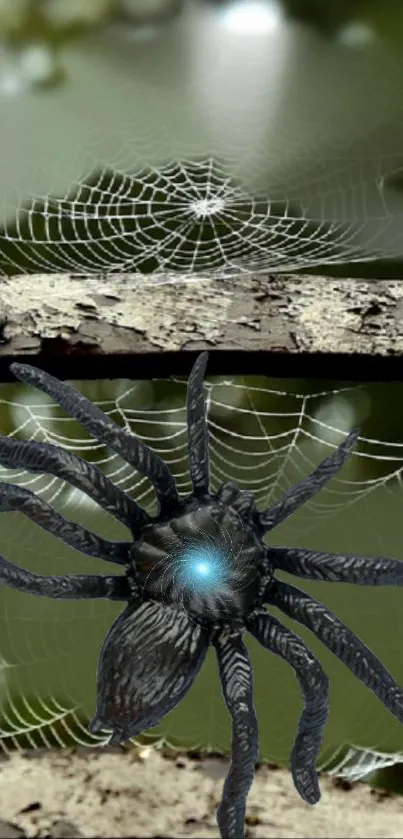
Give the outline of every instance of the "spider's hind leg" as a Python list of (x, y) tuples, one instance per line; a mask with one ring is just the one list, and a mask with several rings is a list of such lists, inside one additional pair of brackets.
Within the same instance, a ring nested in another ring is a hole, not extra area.
[(301, 797), (309, 804), (314, 804), (320, 799), (320, 793), (316, 769), (316, 762), (322, 740), (323, 731), (328, 715), (328, 693), (329, 681), (319, 661), (300, 638), (263, 609), (255, 611), (247, 620), (247, 628), (262, 646), (282, 658), (292, 666), (300, 685), (304, 701), (304, 706), (298, 726), (298, 732), (291, 755), (291, 768), (294, 784)]
[(311, 630), (316, 637), (332, 652), (349, 667), (353, 674), (375, 694), (389, 711), (403, 724), (403, 690), (377, 657), (342, 621), (323, 604), (298, 588), (276, 579), (272, 581), (268, 590), (267, 602), (277, 607), (286, 615)]
[(227, 839), (243, 839), (246, 799), (253, 780), (255, 765), (258, 758), (258, 725), (253, 703), (253, 677), (248, 652), (239, 634), (224, 637), (220, 634), (214, 642), (218, 663), (223, 696), (232, 719), (232, 740), (230, 769), (224, 784), (222, 799), (217, 810), (217, 819), (221, 835)]

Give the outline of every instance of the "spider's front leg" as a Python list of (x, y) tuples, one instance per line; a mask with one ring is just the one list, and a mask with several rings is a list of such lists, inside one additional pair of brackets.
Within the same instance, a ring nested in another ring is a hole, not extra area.
[(68, 450), (46, 442), (39, 442), (35, 440), (27, 440), (13, 439), (0, 436), (0, 465), (10, 469), (23, 469), (34, 474), (50, 474), (67, 482), (81, 491), (127, 527), (135, 537), (150, 520), (147, 514), (129, 495), (111, 482), (95, 464), (86, 461)]
[(327, 482), (339, 471), (346, 461), (355, 445), (359, 436), (360, 429), (353, 429), (346, 438), (328, 457), (324, 459), (312, 473), (292, 486), (273, 506), (259, 513), (259, 524), (263, 531), (267, 532), (280, 524), (322, 489)]
[(73, 417), (93, 436), (99, 441), (108, 446), (142, 474), (148, 477), (153, 485), (162, 510), (169, 512), (178, 501), (176, 484), (168, 466), (160, 457), (145, 444), (116, 424), (95, 405), (72, 387), (41, 370), (30, 365), (15, 362), (10, 365), (10, 370), (20, 381), (35, 386), (53, 398), (69, 415)]
[(61, 539), (64, 543), (85, 554), (120, 564), (128, 564), (131, 542), (112, 542), (103, 538), (74, 522), (66, 519), (43, 500), (24, 487), (6, 483), (0, 483), (0, 512), (20, 512), (25, 515), (48, 532)]

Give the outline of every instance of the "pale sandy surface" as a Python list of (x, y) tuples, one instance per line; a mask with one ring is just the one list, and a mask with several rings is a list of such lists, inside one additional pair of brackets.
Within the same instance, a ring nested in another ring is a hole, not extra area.
[[(182, 755), (165, 756), (150, 748), (139, 750), (99, 750), (17, 754), (0, 761), (0, 839), (24, 837), (138, 837), (218, 837), (214, 813), (227, 765), (225, 761), (214, 757), (198, 759)], [(321, 778), (322, 798), (318, 805), (311, 807), (301, 802), (294, 790), (288, 772), (263, 766), (259, 769), (249, 798), (247, 816), (247, 837), (327, 837), (403, 837), (403, 797), (395, 797), (377, 792), (362, 783), (347, 789), (326, 776)]]

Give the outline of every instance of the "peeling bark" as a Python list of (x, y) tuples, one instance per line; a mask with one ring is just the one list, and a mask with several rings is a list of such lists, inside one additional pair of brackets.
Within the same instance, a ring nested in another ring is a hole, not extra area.
[(211, 345), (221, 349), (280, 351), (291, 353), (374, 353), (383, 355), (403, 352), (403, 284), (399, 281), (370, 281), (294, 275), (245, 278), (221, 281), (203, 278), (187, 281), (152, 285), (152, 281), (134, 276), (89, 278), (65, 275), (32, 275), (3, 278), (0, 283), (0, 355), (38, 354), (47, 340), (59, 341), (75, 352), (118, 353), (167, 352)]
[(368, 281), (310, 276), (280, 275), (241, 277), (230, 280), (219, 280), (202, 277), (180, 282), (169, 279), (162, 283), (134, 275), (89, 277), (61, 275), (19, 276), (0, 279), (0, 362), (40, 355), (41, 361), (58, 357), (80, 358), (159, 355), (203, 348), (249, 352), (266, 352), (294, 358), (294, 365), (301, 356), (331, 360), (336, 356), (379, 359), (401, 355), (403, 351), (403, 283), (394, 280)]

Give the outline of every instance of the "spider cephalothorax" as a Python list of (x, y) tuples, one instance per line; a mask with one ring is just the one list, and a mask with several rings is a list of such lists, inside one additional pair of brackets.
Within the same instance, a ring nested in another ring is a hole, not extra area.
[(263, 569), (265, 551), (255, 532), (252, 522), (240, 517), (237, 508), (242, 502), (242, 493), (227, 484), (214, 499), (193, 499), (174, 510), (172, 519), (146, 527), (143, 536), (132, 548), (133, 568), (138, 583), (145, 595), (161, 601), (182, 605), (195, 621), (204, 624), (210, 621), (221, 623), (242, 616), (250, 610), (259, 593), (259, 570)]
[(131, 542), (111, 542), (66, 519), (27, 489), (4, 483), (0, 485), (0, 511), (20, 511), (79, 551), (125, 566), (124, 576), (39, 576), (0, 558), (0, 581), (19, 590), (56, 598), (106, 598), (128, 602), (104, 640), (99, 662), (97, 708), (90, 728), (112, 730), (111, 742), (121, 742), (158, 723), (187, 693), (204, 660), (209, 644), (215, 648), (224, 699), (232, 719), (231, 763), (217, 815), (221, 836), (230, 839), (243, 838), (246, 801), (258, 754), (257, 722), (253, 702), (253, 677), (243, 635), (247, 630), (268, 650), (280, 656), (293, 667), (303, 695), (304, 704), (291, 757), (291, 771), (296, 788), (304, 800), (314, 805), (320, 796), (315, 765), (328, 712), (328, 680), (318, 660), (301, 639), (268, 612), (271, 605), (309, 629), (379, 697), (387, 709), (403, 723), (403, 691), (373, 653), (326, 607), (294, 586), (276, 579), (277, 569), (308, 579), (374, 585), (403, 585), (403, 562), (388, 558), (324, 553), (295, 547), (281, 548), (265, 545), (264, 536), (308, 500), (341, 468), (356, 442), (359, 431), (353, 430), (341, 445), (308, 476), (286, 492), (271, 508), (258, 512), (253, 495), (229, 481), (211, 495), (209, 483), (208, 438), (203, 383), (208, 354), (202, 353), (197, 359), (188, 381), (187, 418), (192, 495), (181, 499), (168, 466), (144, 444), (117, 425), (77, 391), (36, 368), (16, 363), (10, 367), (19, 380), (35, 385), (53, 398), (94, 436), (152, 481), (159, 504), (158, 514), (152, 518), (124, 492), (117, 487), (95, 466), (52, 444), (0, 438), (0, 465), (56, 475), (83, 491), (130, 529)]

